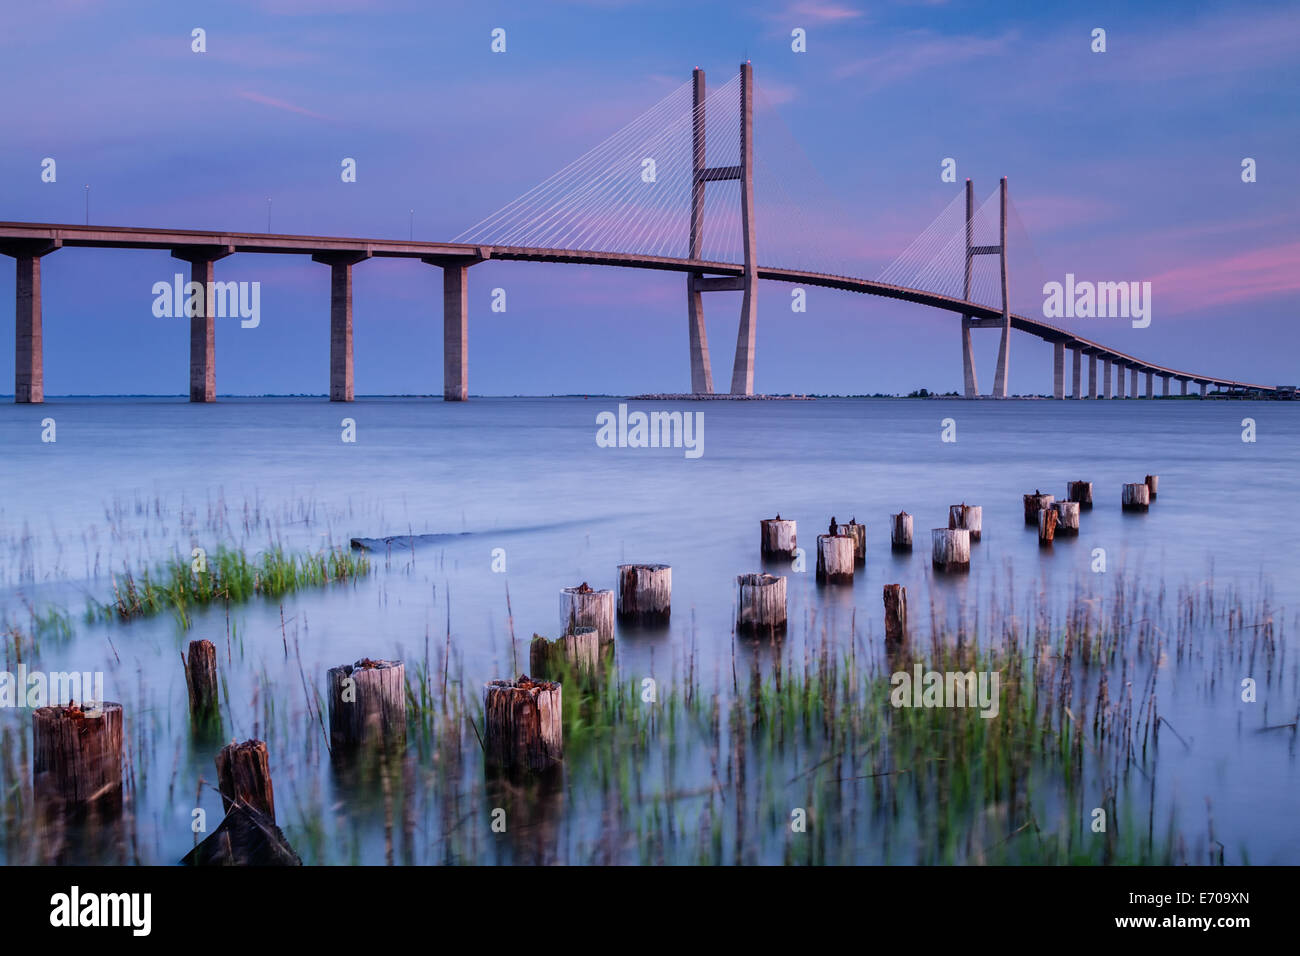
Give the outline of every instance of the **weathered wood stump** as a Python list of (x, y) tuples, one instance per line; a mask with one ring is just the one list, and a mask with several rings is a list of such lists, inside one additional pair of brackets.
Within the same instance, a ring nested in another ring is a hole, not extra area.
[(272, 818), (243, 803), (237, 803), (231, 808), (215, 831), (181, 859), (182, 865), (197, 866), (301, 866), (302, 862)]
[(672, 568), (665, 564), (626, 564), (618, 566), (618, 583), (617, 612), (620, 619), (643, 624), (663, 624), (669, 622), (671, 609)]
[(1059, 536), (1078, 536), (1080, 528), (1080, 503), (1072, 501), (1060, 501), (1054, 503), (1052, 509), (1056, 512), (1057, 522), (1055, 533)]
[(1127, 483), (1123, 485), (1122, 502), (1122, 511), (1139, 511), (1146, 512), (1149, 508), (1149, 488), (1145, 482), (1138, 483)]
[(772, 519), (761, 519), (760, 524), (761, 531), (760, 554), (761, 558), (780, 559), (792, 559), (797, 546), (796, 521), (788, 519), (781, 519), (779, 515)]
[(857, 523), (855, 517), (846, 525), (841, 526), (841, 533), (848, 533), (854, 540), (854, 558), (855, 564), (864, 565), (866, 554), (866, 529), (865, 525)]
[(571, 634), (561, 636), (552, 641), (535, 633), (530, 644), (530, 670), (534, 676), (548, 680), (561, 680), (571, 673), (581, 679), (588, 679), (597, 675), (601, 671), (602, 653), (598, 630), (593, 627), (579, 627)]
[(195, 728), (208, 727), (219, 722), (219, 686), (215, 648), (212, 642), (204, 639), (189, 642), (185, 668), (191, 720)]
[(1146, 475), (1145, 480), (1149, 493), (1149, 501), (1153, 501), (1157, 498), (1159, 477), (1158, 475)]
[(1038, 537), (1040, 546), (1047, 546), (1053, 544), (1058, 518), (1058, 514), (1054, 507), (1048, 507), (1041, 510), (1038, 514)]
[(1039, 512), (1046, 508), (1050, 508), (1054, 501), (1054, 496), (1036, 491), (1032, 494), (1023, 495), (1025, 523), (1029, 525), (1037, 525)]
[(964, 529), (937, 528), (932, 530), (932, 544), (933, 548), (932, 561), (934, 568), (946, 572), (968, 571), (970, 563), (970, 532)]
[(786, 578), (763, 573), (739, 574), (737, 581), (739, 593), (738, 598), (736, 627), (738, 633), (758, 636), (784, 633), (787, 623)]
[(485, 685), (484, 714), (485, 759), (490, 768), (511, 773), (544, 773), (557, 767), (563, 757), (562, 690), (560, 683), (535, 680), (523, 674), (515, 680), (492, 680)]
[(982, 533), (982, 506), (971, 506), (963, 503), (956, 505), (951, 505), (949, 511), (949, 529), (964, 529), (970, 532), (971, 542), (980, 542)]
[(1080, 504), (1081, 510), (1090, 510), (1093, 505), (1093, 488), (1091, 482), (1083, 481), (1069, 481), (1067, 488), (1067, 500)]
[(854, 556), (854, 538), (847, 534), (828, 535), (817, 535), (817, 553), (816, 578), (819, 583), (852, 583), (855, 563)]
[(891, 515), (891, 548), (895, 551), (911, 551), (913, 546), (913, 516), (904, 511), (897, 514)]
[(364, 658), (354, 663), (330, 668), (327, 672), (327, 688), (331, 750), (342, 751), (363, 747), (378, 746), (398, 752), (404, 747), (406, 731), (406, 686), (403, 662)]
[(559, 608), (561, 634), (571, 633), (578, 627), (588, 626), (597, 628), (602, 645), (614, 643), (615, 598), (613, 590), (594, 590), (584, 582), (580, 586), (563, 588), (560, 593)]
[(233, 742), (222, 749), (215, 758), (218, 777), (218, 788), (222, 797), (223, 809), (228, 813), (235, 804), (244, 804), (263, 814), (274, 824), (275, 817), (273, 785), (269, 765), (269, 757), (266, 742), (256, 739), (251, 739), (240, 743)]
[(75, 818), (90, 814), (103, 818), (119, 815), (122, 805), (123, 710), (119, 703), (104, 701), (89, 712), (76, 705), (40, 707), (33, 711), (33, 783), (35, 800), (42, 813)]
[(883, 599), (885, 615), (885, 641), (887, 653), (896, 653), (907, 645), (907, 599), (906, 588), (899, 584), (886, 584), (883, 589)]

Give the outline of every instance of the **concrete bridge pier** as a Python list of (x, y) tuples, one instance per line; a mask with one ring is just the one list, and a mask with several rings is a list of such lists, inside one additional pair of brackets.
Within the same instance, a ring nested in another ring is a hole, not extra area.
[(444, 335), (443, 349), (444, 367), (444, 401), (466, 401), (468, 396), (468, 296), (467, 273), (469, 267), (484, 260), (481, 256), (430, 256), (421, 258), (425, 263), (441, 267), (443, 271), (443, 313)]
[(1065, 347), (1063, 342), (1055, 342), (1054, 347), (1053, 363), (1054, 373), (1054, 399), (1063, 400), (1065, 396), (1065, 376), (1064, 355)]
[(1112, 399), (1112, 364), (1110, 358), (1103, 359), (1103, 380), (1104, 384), (1103, 395), (1104, 399)]
[(1138, 393), (1139, 385), (1138, 379), (1139, 371), (1137, 367), (1133, 366), (1130, 369), (1130, 383), (1129, 396), (1135, 400), (1139, 397)]
[(172, 250), (171, 257), (191, 263), (191, 281), (200, 284), (204, 291), (199, 314), (190, 316), (190, 350), (189, 401), (196, 403), (215, 402), (215, 298), (213, 284), (215, 280), (215, 262), (234, 253), (232, 246), (201, 246)]
[(1207, 389), (1208, 383), (1203, 381), (1199, 383), (1200, 387), (1200, 396), (1203, 400), (1207, 395)]
[(370, 257), (366, 251), (313, 254), (312, 261), (331, 266), (330, 343), (330, 374), (329, 397), (331, 402), (350, 402), (354, 400), (353, 321), (352, 294), (352, 266)]
[(1072, 355), (1072, 396), (1075, 401), (1081, 399), (1081, 370), (1082, 350), (1075, 348), (1071, 349)]
[(1097, 362), (1097, 356), (1095, 352), (1089, 352), (1089, 399), (1094, 400), (1098, 399)]
[(1150, 399), (1154, 398), (1153, 379), (1153, 372), (1149, 370), (1146, 372), (1145, 385), (1145, 398)]
[(0, 254), (14, 256), (16, 265), (15, 362), (15, 403), (43, 404), (43, 342), (41, 274), (40, 261), (43, 256), (62, 247), (62, 241), (57, 239), (20, 241), (0, 246)]
[(1182, 397), (1186, 397), (1188, 393), (1188, 387), (1189, 383), (1187, 379), (1180, 379), (1181, 393)]
[(1115, 372), (1116, 370), (1116, 398), (1121, 400), (1126, 398), (1126, 377), (1127, 367), (1121, 363), (1116, 363)]

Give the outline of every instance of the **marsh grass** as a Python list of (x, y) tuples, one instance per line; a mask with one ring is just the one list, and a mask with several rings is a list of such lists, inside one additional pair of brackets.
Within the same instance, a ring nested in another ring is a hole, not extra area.
[[(1078, 598), (1056, 613), (1041, 595), (1011, 595), (991, 606), (982, 622), (949, 624), (940, 609), (913, 630), (911, 649), (890, 659), (870, 635), (813, 621), (780, 644), (736, 644), (733, 664), (698, 661), (691, 637), (661, 675), (630, 673), (613, 663), (595, 680), (563, 676), (564, 765), (558, 781), (515, 783), (494, 779), (483, 767), (482, 676), (468, 673), (450, 631), (403, 655), (407, 664), (408, 746), (375, 777), (354, 780), (328, 753), (322, 719), (322, 677), (302, 665), (296, 623), (285, 640), (287, 655), (296, 659), (301, 687), (277, 686), (241, 640), (227, 645), (232, 681), (248, 689), (233, 732), (266, 739), (273, 756), (280, 823), (305, 862), (659, 864), (1163, 864), (1245, 862), (1240, 840), (1161, 774), (1161, 750), (1183, 755), (1189, 746), (1161, 710), (1156, 674), (1168, 667), (1186, 693), (1209, 696), (1217, 682), (1248, 669), (1291, 713), (1295, 709), (1281, 626), (1268, 602), (1203, 583), (1170, 596), (1128, 582), (1103, 597)], [(186, 731), (173, 703), (140, 685), (128, 733), (129, 807), (151, 805), (137, 791), (163, 779), (172, 748), (191, 747), (188, 766), (211, 779), (211, 753), (181, 740)], [(918, 663), (927, 671), (997, 671), (1001, 690), (997, 718), (982, 718), (977, 708), (892, 706), (890, 674)], [(5, 787), (0, 804), (7, 862), (39, 862), (46, 841), (32, 838), (29, 734), (6, 726), (0, 740)], [(174, 863), (155, 838), (122, 845), (117, 860)], [(1295, 748), (1295, 729), (1254, 735), (1255, 746)], [(1105, 831), (1090, 827), (1097, 808), (1105, 811)], [(504, 811), (505, 832), (490, 826), (497, 810)], [(10, 654), (31, 646), (15, 638)]]
[(303, 554), (287, 554), (282, 548), (274, 547), (251, 559), (244, 549), (222, 548), (206, 558), (206, 571), (194, 571), (190, 559), (177, 556), (153, 570), (143, 570), (138, 576), (128, 570), (120, 576), (113, 575), (113, 599), (105, 603), (90, 601), (86, 619), (127, 620), (171, 611), (183, 628), (190, 627), (190, 609), (214, 603), (244, 602), (255, 597), (278, 598), (298, 590), (351, 580), (369, 574), (371, 564), (365, 555), (338, 548)]

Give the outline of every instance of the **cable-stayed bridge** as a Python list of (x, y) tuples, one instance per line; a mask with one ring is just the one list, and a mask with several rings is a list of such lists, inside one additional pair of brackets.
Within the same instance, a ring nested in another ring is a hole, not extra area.
[[(1139, 376), (1145, 376), (1145, 397), (1153, 398), (1155, 377), (1166, 396), (1175, 380), (1186, 395), (1189, 387), (1271, 392), (1273, 388), (1165, 366), (1128, 354), (1012, 309), (1009, 220), (1017, 221), (1004, 178), (993, 195), (977, 204), (971, 183), (881, 274), (869, 279), (844, 251), (857, 230), (833, 222), (836, 205), (830, 193), (811, 202), (801, 195), (821, 181), (806, 165), (791, 172), (780, 159), (803, 163), (802, 152), (777, 118), (762, 130), (774, 148), (760, 156), (755, 146), (755, 90), (751, 65), (746, 62), (729, 82), (708, 93), (703, 71), (593, 149), (449, 242), (0, 222), (0, 253), (16, 258), (16, 402), (44, 401), (40, 259), (64, 247), (163, 249), (190, 264), (195, 293), (185, 308), (190, 320), (190, 401), (215, 401), (215, 318), (235, 284), (216, 281), (215, 262), (235, 253), (303, 254), (331, 268), (330, 400), (353, 399), (352, 266), (374, 257), (415, 258), (443, 270), (444, 399), (458, 401), (468, 396), (468, 269), (491, 259), (602, 265), (684, 273), (692, 393), (714, 393), (713, 370), (705, 322), (704, 292), (740, 291), (741, 312), (729, 393), (753, 395), (760, 279), (867, 294), (938, 308), (960, 317), (965, 396), (980, 395), (971, 341), (972, 329), (999, 331), (998, 357), (989, 396), (1009, 396), (1011, 331), (1025, 332), (1052, 344), (1055, 398), (1139, 397)], [(1073, 377), (1067, 389), (1066, 352)]]

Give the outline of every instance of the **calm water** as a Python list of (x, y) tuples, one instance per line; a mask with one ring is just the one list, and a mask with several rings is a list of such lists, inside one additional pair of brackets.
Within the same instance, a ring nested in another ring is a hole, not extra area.
[[(581, 399), (476, 399), (459, 406), (428, 400), (226, 400), (205, 408), (174, 400), (51, 400), (42, 407), (0, 406), (0, 621), (27, 628), (30, 606), (67, 608), (75, 623), (72, 637), (43, 640), (37, 665), (50, 670), (104, 670), (108, 696), (146, 710), (154, 734), (140, 735), (138, 795), (141, 858), (168, 863), (189, 850), (191, 806), (220, 818), (216, 794), (180, 801), (173, 791), (194, 793), (200, 772), (211, 779), (211, 753), (184, 742), (185, 684), (177, 653), (191, 639), (208, 636), (221, 650), (223, 667), (232, 642), (229, 736), (255, 736), (263, 692), (302, 696), (299, 662), (284, 651), (296, 638), (306, 679), (320, 683), (325, 668), (364, 656), (412, 658), (449, 638), (468, 688), (511, 672), (507, 587), (521, 662), (531, 633), (557, 636), (559, 589), (582, 582), (612, 588), (618, 562), (666, 562), (673, 566), (673, 620), (668, 629), (619, 636), (619, 674), (667, 679), (693, 643), (706, 684), (731, 666), (735, 574), (758, 569), (758, 520), (776, 514), (797, 519), (809, 572), (789, 574), (793, 647), (824, 626), (845, 647), (852, 626), (865, 647), (880, 643), (881, 585), (901, 581), (911, 595), (914, 627), (929, 630), (928, 604), (950, 620), (978, 621), (1010, 593), (1018, 606), (1040, 591), (1055, 603), (1112, 592), (1118, 577), (1167, 594), (1208, 580), (1269, 602), (1286, 648), (1284, 678), (1254, 705), (1240, 702), (1235, 670), (1212, 682), (1161, 672), (1159, 708), (1189, 746), (1161, 749), (1161, 791), (1189, 829), (1203, 830), (1207, 799), (1230, 860), (1300, 864), (1295, 734), (1254, 729), (1296, 719), (1297, 543), (1287, 527), (1300, 457), (1300, 407), (1287, 403), (824, 400), (809, 402), (629, 403), (632, 410), (675, 408), (704, 414), (703, 457), (688, 460), (681, 449), (597, 448), (596, 414), (617, 409), (618, 399)], [(188, 632), (166, 615), (125, 625), (84, 623), (85, 598), (111, 596), (109, 572), (140, 568), (196, 546), (283, 544), (293, 550), (406, 533), (440, 536), (373, 555), (374, 572), (360, 584), (292, 595), (280, 603), (200, 611)], [(1023, 521), (1021, 495), (1038, 489), (1062, 497), (1069, 479), (1092, 480), (1097, 507), (1082, 516), (1082, 534), (1044, 551)], [(851, 587), (818, 588), (812, 575), (814, 539), (832, 516), (868, 525), (868, 558)], [(929, 528), (945, 526), (950, 503), (982, 504), (984, 529), (969, 575), (934, 578), (929, 569)], [(316, 770), (272, 753), (278, 804), (290, 808)], [(1120, 486), (1159, 473), (1161, 494), (1146, 516), (1120, 513)], [(889, 553), (887, 515), (901, 509), (915, 515), (917, 550), (902, 557)], [(0, 711), (0, 727), (27, 734), (27, 713)], [(40, 441), (45, 418), (56, 420), (57, 442)], [(356, 443), (341, 441), (343, 418), (355, 419)], [(940, 441), (945, 418), (956, 420), (956, 442)], [(1246, 417), (1256, 422), (1257, 442), (1241, 441)], [(1090, 570), (1098, 547), (1106, 552), (1106, 573)]]

